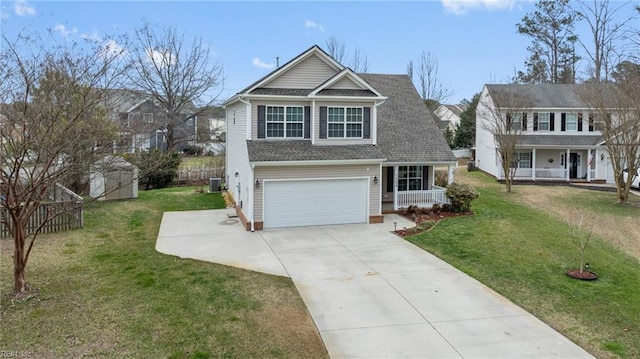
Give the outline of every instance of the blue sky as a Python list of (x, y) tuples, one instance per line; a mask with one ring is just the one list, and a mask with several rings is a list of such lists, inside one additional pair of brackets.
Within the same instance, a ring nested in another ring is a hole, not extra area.
[(277, 56), (283, 64), (315, 44), (325, 47), (325, 43), (332, 35), (344, 42), (349, 54), (356, 49), (367, 57), (369, 73), (405, 73), (410, 60), (417, 62), (422, 51), (429, 51), (439, 59), (439, 79), (455, 91), (447, 102), (456, 103), (463, 99), (469, 99), (487, 83), (507, 82), (516, 69), (523, 69), (530, 39), (516, 33), (516, 25), (524, 15), (534, 10), (534, 2), (507, 0), (455, 0), (398, 2), (364, 1), (347, 2), (343, 1), (258, 1), (254, 2), (238, 1), (103, 1), (3, 1), (1, 3), (3, 34), (11, 39), (22, 29), (45, 31), (49, 29), (63, 41), (79, 40), (83, 37), (99, 38), (105, 41), (119, 34), (130, 33), (145, 22), (176, 27), (189, 37), (198, 35), (210, 46), (213, 56), (224, 68), (225, 84), (220, 100), (224, 100), (273, 70)]

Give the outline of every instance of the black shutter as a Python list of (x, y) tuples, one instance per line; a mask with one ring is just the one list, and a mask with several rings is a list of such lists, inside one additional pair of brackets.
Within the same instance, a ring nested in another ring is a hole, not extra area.
[(370, 122), (371, 108), (369, 107), (364, 107), (363, 110), (363, 139), (367, 139), (371, 138), (371, 120)]
[(595, 131), (594, 130), (594, 117), (592, 113), (589, 113), (588, 117), (589, 127), (588, 131), (591, 132)]
[(528, 114), (527, 113), (523, 113), (522, 116), (522, 131), (527, 131), (527, 118)]
[(422, 190), (428, 190), (428, 182), (429, 176), (428, 178), (429, 173), (428, 170), (428, 166), (422, 166)]
[(529, 168), (533, 168), (533, 152), (529, 152), (530, 161), (529, 162)]
[(561, 113), (561, 131), (566, 131), (566, 113)]
[(386, 192), (391, 193), (393, 193), (394, 185), (394, 167), (386, 167), (387, 172), (386, 181)]
[(265, 115), (266, 109), (264, 105), (259, 105), (258, 108), (258, 138), (265, 138), (266, 130), (266, 126)]
[(327, 107), (325, 106), (321, 106), (320, 109), (320, 122), (319, 120), (320, 131), (319, 138), (322, 139), (326, 139), (327, 137)]
[(512, 126), (511, 125), (512, 121), (512, 117), (510, 113), (507, 113), (506, 118), (506, 131), (510, 131)]
[(311, 110), (310, 106), (305, 106), (304, 109), (304, 138), (309, 140), (311, 131), (310, 132), (311, 120)]
[(534, 113), (533, 127), (533, 131), (538, 131), (538, 113)]
[(554, 122), (555, 117), (555, 113), (550, 113), (550, 131), (555, 131), (555, 120)]
[(578, 131), (581, 132), (583, 131), (583, 117), (582, 113), (578, 113)]

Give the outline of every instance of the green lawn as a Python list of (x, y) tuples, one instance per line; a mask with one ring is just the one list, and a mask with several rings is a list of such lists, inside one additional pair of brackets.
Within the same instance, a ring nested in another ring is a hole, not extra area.
[[(546, 322), (599, 358), (640, 358), (640, 264), (638, 260), (615, 248), (602, 238), (595, 238), (587, 249), (586, 260), (600, 278), (593, 282), (578, 281), (565, 276), (565, 271), (579, 266), (579, 250), (575, 243), (569, 241), (567, 224), (544, 211), (534, 209), (518, 202), (515, 195), (503, 191), (504, 186), (486, 178), (482, 173), (471, 173), (481, 197), (472, 203), (476, 216), (448, 219), (439, 223), (432, 231), (407, 238), (412, 242), (442, 258), (487, 285)], [(616, 205), (603, 193), (586, 197), (564, 199), (593, 209), (627, 215), (640, 216), (640, 208)], [(544, 195), (544, 187), (540, 187), (540, 195)]]
[(181, 259), (157, 253), (154, 246), (163, 211), (224, 208), (224, 199), (218, 194), (197, 193), (194, 188), (173, 188), (164, 190), (140, 191), (140, 199), (105, 203), (94, 203), (86, 209), (84, 229), (39, 238), (27, 270), (27, 280), (40, 291), (38, 295), (25, 301), (12, 301), (8, 294), (12, 291), (11, 241), (2, 240), (1, 286), (2, 298), (0, 338), (0, 349), (27, 353), (34, 357), (84, 357), (179, 358), (326, 358), (327, 354), (309, 315), (291, 280), (209, 263)]

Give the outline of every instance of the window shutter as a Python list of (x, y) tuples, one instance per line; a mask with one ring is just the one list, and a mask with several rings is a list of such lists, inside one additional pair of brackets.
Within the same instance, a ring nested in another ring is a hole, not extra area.
[(555, 120), (554, 122), (555, 117), (555, 113), (550, 113), (550, 131), (555, 131)]
[(369, 107), (364, 107), (363, 110), (363, 139), (367, 139), (371, 138), (371, 120), (370, 122), (371, 108)]
[(258, 108), (258, 138), (263, 139), (265, 138), (266, 130), (266, 126), (265, 115), (266, 109), (264, 105), (259, 105)]
[(391, 193), (393, 192), (394, 186), (394, 168), (392, 167), (386, 167), (387, 171), (386, 182), (386, 192)]
[(320, 131), (319, 138), (322, 139), (326, 139), (327, 137), (327, 107), (325, 106), (321, 106), (320, 109), (320, 119), (319, 123)]
[(561, 131), (566, 131), (566, 113), (561, 113)]
[(522, 116), (522, 131), (527, 131), (527, 118), (528, 114), (527, 113), (523, 113)]
[(583, 131), (583, 117), (582, 113), (578, 113), (578, 131), (581, 132)]
[(429, 175), (428, 168), (430, 167), (426, 166), (422, 166), (422, 190), (427, 190), (428, 188), (428, 180), (429, 178), (428, 173)]
[(309, 140), (311, 131), (310, 132), (311, 120), (311, 110), (310, 106), (305, 106), (304, 109), (304, 138)]
[(512, 117), (510, 113), (507, 113), (506, 118), (506, 131), (510, 131), (512, 126), (511, 125), (512, 121)]
[(594, 118), (593, 113), (589, 113), (588, 118), (589, 126), (588, 130), (589, 132), (593, 132), (594, 130)]
[(529, 164), (529, 168), (533, 168), (533, 152), (529, 152), (529, 160), (530, 158)]
[(533, 131), (538, 131), (538, 113), (534, 113), (533, 126)]

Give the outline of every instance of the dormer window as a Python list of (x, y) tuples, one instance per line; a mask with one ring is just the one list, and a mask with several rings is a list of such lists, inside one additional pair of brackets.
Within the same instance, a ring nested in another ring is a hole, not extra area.
[(328, 138), (363, 138), (363, 107), (327, 107), (327, 114)]
[(300, 106), (266, 106), (266, 138), (303, 138), (304, 134), (304, 107)]

